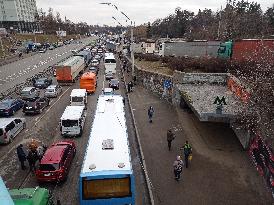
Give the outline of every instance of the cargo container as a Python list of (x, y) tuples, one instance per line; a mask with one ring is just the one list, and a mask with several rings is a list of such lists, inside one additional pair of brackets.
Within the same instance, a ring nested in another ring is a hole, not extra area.
[(96, 77), (95, 73), (91, 72), (86, 72), (88, 73), (85, 73), (81, 76), (80, 81), (80, 89), (86, 89), (87, 93), (94, 93), (96, 89), (97, 82), (96, 81)]
[(218, 57), (230, 59), (238, 61), (260, 61), (267, 62), (274, 61), (274, 39), (241, 39), (243, 40), (230, 41), (223, 43), (220, 44), (220, 47), (218, 51)]
[(175, 42), (170, 41), (164, 42), (160, 44), (159, 49), (159, 55), (162, 56), (187, 57), (217, 57), (217, 52), (219, 48), (220, 44), (220, 41), (214, 41), (199, 40), (190, 42), (186, 41), (173, 41)]
[(78, 75), (82, 73), (85, 67), (85, 62), (83, 57), (79, 56), (73, 56), (60, 63), (55, 66), (56, 70), (56, 78), (58, 83), (71, 83), (75, 82)]
[(87, 66), (88, 66), (92, 59), (92, 56), (90, 50), (84, 50), (82, 51), (78, 52), (80, 53), (75, 53), (74, 56), (80, 56), (84, 58), (85, 64)]

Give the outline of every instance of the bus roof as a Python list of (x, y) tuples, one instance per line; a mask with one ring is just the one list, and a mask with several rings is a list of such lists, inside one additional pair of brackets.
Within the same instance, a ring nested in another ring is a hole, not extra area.
[(63, 114), (60, 119), (63, 120), (76, 120), (80, 119), (85, 108), (84, 106), (67, 106)]
[(131, 164), (130, 154), (128, 142), (128, 136), (126, 124), (125, 114), (124, 110), (123, 97), (119, 95), (100, 95), (98, 99), (97, 107), (93, 124), (91, 130), (81, 174), (93, 173), (97, 173), (101, 171), (132, 171)]
[(71, 96), (76, 97), (84, 97), (86, 94), (86, 89), (73, 89), (70, 96), (73, 97)]

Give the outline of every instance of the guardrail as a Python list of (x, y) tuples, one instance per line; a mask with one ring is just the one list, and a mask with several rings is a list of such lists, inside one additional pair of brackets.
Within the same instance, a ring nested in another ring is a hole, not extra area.
[(36, 74), (29, 78), (27, 78), (25, 82), (20, 83), (9, 89), (1, 93), (0, 94), (0, 100), (4, 99), (8, 97), (17, 96), (15, 95), (20, 95), (21, 90), (25, 87), (32, 86), (33, 84), (34, 79), (41, 78), (45, 77), (52, 76), (54, 72), (54, 66), (50, 66), (48, 67), (42, 71)]

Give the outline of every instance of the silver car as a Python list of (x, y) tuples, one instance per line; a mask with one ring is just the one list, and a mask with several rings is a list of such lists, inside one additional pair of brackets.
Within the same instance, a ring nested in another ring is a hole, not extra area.
[(59, 85), (51, 85), (47, 87), (45, 93), (45, 97), (57, 97), (62, 91), (62, 87)]

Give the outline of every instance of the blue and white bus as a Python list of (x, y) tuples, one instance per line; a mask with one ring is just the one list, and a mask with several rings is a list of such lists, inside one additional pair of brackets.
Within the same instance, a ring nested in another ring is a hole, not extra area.
[(131, 163), (130, 151), (126, 123), (124, 108), (123, 97), (119, 95), (100, 95), (98, 101), (95, 115), (91, 130), (83, 164), (80, 176), (79, 183), (80, 205), (135, 205), (135, 185), (134, 176)]

